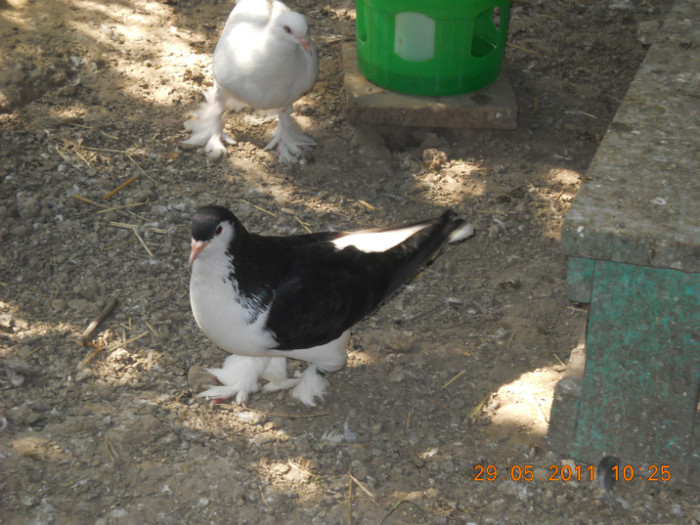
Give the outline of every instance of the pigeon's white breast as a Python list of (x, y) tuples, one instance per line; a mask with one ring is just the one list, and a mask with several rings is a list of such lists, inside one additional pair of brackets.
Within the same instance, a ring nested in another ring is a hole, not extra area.
[(275, 40), (268, 32), (264, 32), (253, 24), (242, 22), (232, 26), (230, 32), (222, 36), (214, 52), (214, 73), (217, 83), (230, 96), (258, 109), (273, 109), (284, 108), (293, 102), (312, 87), (316, 78), (316, 58), (308, 54), (301, 46), (285, 41)]
[(237, 301), (235, 290), (229, 276), (231, 268), (224, 257), (212, 258), (203, 253), (193, 264), (190, 285), (190, 301), (194, 317), (201, 330), (216, 344), (225, 350), (239, 355), (260, 356), (265, 354), (276, 345), (271, 333), (264, 328), (269, 310), (260, 313), (251, 324), (250, 312)]

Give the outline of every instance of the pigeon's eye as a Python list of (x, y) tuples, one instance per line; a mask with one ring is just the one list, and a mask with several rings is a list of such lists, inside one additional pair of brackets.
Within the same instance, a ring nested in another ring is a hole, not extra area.
[(218, 236), (223, 230), (222, 226), (220, 224), (215, 231), (215, 236)]
[(286, 25), (283, 27), (284, 31), (288, 34), (291, 34), (292, 32), (290, 27)]

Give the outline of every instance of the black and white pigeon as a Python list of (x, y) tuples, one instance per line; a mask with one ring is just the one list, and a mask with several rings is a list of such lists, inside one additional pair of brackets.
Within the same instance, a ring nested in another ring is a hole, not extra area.
[(191, 146), (204, 146), (209, 159), (219, 158), (225, 151), (224, 141), (232, 145), (236, 141), (223, 132), (223, 116), (226, 109), (239, 110), (246, 106), (277, 114), (278, 124), (273, 138), (265, 149), (275, 149), (281, 162), (296, 162), (306, 147), (315, 145), (314, 140), (304, 134), (291, 116), (294, 102), (313, 87), (318, 75), (318, 60), (317, 49), (308, 34), (308, 27), (304, 16), (287, 8), (285, 4), (276, 0), (240, 0), (231, 12), (215, 49), (213, 57), (214, 86), (205, 93), (205, 101), (185, 123), (185, 128), (193, 134), (184, 144)]
[[(339, 370), (344, 366), (351, 327), (373, 311), (403, 284), (413, 277), (446, 243), (459, 241), (473, 235), (473, 227), (448, 210), (437, 218), (421, 222), (354, 232), (330, 232), (288, 236), (264, 236), (248, 232), (237, 218), (226, 208), (210, 204), (198, 210), (192, 220), (190, 300), (195, 320), (204, 333), (217, 345), (231, 354), (220, 369), (207, 369), (221, 384), (200, 393), (200, 397), (226, 399), (235, 396), (237, 403), (244, 403), (250, 393), (257, 391), (260, 378), (267, 380), (264, 391), (292, 388), (292, 396), (311, 407), (323, 396), (327, 383), (322, 374)], [(286, 357), (311, 363), (300, 376), (287, 376)]]

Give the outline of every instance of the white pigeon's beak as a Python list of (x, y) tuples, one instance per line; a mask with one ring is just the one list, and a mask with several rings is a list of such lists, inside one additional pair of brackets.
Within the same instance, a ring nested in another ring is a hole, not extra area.
[(189, 259), (189, 263), (192, 264), (195, 260), (208, 244), (208, 241), (197, 241), (192, 238), (190, 255)]
[(306, 36), (302, 36), (297, 39), (300, 45), (311, 55), (313, 55), (313, 53), (311, 45), (307, 37)]

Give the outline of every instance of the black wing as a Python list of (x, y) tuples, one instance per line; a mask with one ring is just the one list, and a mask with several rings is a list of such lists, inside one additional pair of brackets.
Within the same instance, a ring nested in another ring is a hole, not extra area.
[(292, 262), (289, 274), (281, 281), (276, 289), (267, 321), (267, 327), (275, 334), (279, 349), (286, 350), (312, 347), (332, 341), (375, 309), (389, 294), (393, 266), (389, 258), (380, 254), (366, 254), (354, 248), (346, 248), (338, 253), (331, 244), (324, 249), (310, 250), (297, 260)]
[(448, 239), (451, 232), (464, 223), (447, 212), (440, 217), (424, 223), (426, 227), (395, 247), (384, 252), (365, 253), (351, 246), (338, 251), (331, 241), (343, 234), (334, 233), (316, 234), (282, 238), (251, 235), (247, 238), (246, 246), (236, 249), (236, 273), (240, 283), (245, 282), (250, 290), (241, 289), (241, 293), (253, 293), (265, 298), (266, 305), (270, 305), (266, 328), (273, 332), (280, 350), (308, 348), (330, 342), (373, 311), (399, 287), (415, 275)]

